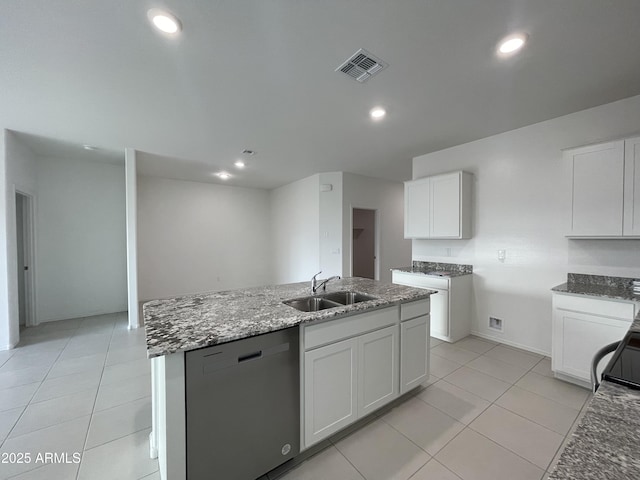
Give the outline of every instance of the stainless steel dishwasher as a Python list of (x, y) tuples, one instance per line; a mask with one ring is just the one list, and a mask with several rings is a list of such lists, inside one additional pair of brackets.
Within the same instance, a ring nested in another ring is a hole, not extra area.
[(186, 438), (187, 480), (253, 480), (299, 453), (300, 419), (299, 327), (294, 327), (237, 341), (187, 352), (185, 365), (186, 373)]

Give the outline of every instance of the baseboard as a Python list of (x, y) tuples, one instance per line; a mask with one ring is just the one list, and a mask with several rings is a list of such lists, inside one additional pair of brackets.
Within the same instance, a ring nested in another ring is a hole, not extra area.
[(470, 333), (475, 336), (489, 340), (509, 346), (548, 357), (551, 357), (551, 353), (541, 350), (533, 348), (529, 346), (525, 345), (505, 339), (501, 337), (486, 334), (474, 331)]
[(8, 344), (1, 347), (0, 346), (0, 351), (11, 350), (15, 348), (17, 344)]
[(158, 449), (156, 443), (156, 436), (154, 435), (154, 431), (152, 430), (149, 434), (149, 448), (150, 446), (149, 454), (151, 459), (157, 459), (158, 457)]

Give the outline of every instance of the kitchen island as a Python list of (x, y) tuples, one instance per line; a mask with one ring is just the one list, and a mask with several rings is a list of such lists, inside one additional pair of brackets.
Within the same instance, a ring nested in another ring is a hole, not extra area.
[[(408, 287), (359, 278), (349, 278), (329, 283), (326, 293), (349, 291), (368, 295), (374, 299), (312, 312), (300, 311), (282, 302), (311, 295), (308, 282), (184, 296), (146, 303), (143, 308), (147, 341), (148, 355), (152, 360), (153, 404), (153, 430), (150, 437), (151, 453), (159, 458), (161, 478), (178, 480), (186, 478), (185, 366), (185, 352), (248, 338), (292, 327), (300, 329), (301, 409), (301, 445), (303, 449), (350, 424), (420, 384), (428, 376), (429, 298), (433, 291)], [(326, 389), (322, 375), (314, 376), (313, 364), (325, 368), (323, 354), (339, 346), (352, 348), (351, 359), (368, 358), (366, 349), (375, 344), (388, 345), (393, 356), (388, 365), (381, 364), (379, 357), (368, 373), (365, 363), (355, 372), (337, 371), (353, 379), (350, 414), (325, 426), (309, 426), (308, 418), (329, 418), (334, 414), (335, 404), (325, 407), (308, 394)], [(375, 378), (360, 378), (369, 373), (376, 375), (378, 371), (388, 372), (393, 384), (390, 391), (380, 398), (368, 399), (366, 395), (377, 394)], [(304, 413), (314, 407), (313, 415)]]
[[(565, 448), (549, 480), (626, 480), (640, 477), (640, 392), (608, 381), (603, 381), (598, 390), (590, 402), (584, 415)], [(640, 313), (629, 329), (640, 333)]]

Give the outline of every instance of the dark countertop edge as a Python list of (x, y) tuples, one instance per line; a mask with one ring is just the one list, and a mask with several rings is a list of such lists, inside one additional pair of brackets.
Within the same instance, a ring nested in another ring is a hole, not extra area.
[[(155, 349), (147, 345), (147, 358), (150, 359), (177, 353), (184, 353), (190, 351), (231, 342), (280, 330), (299, 326), (300, 324), (315, 323), (323, 323), (359, 314), (415, 301), (427, 299), (433, 294), (438, 292), (434, 290), (424, 289), (420, 289), (420, 293), (406, 298), (392, 301), (385, 300), (381, 298), (371, 301), (376, 303), (370, 306), (366, 306), (367, 302), (363, 302), (356, 304), (336, 308), (347, 310), (336, 312), (336, 315), (326, 316), (333, 309), (327, 309), (316, 312), (297, 312), (301, 314), (315, 314), (321, 318), (303, 318), (298, 320), (294, 320), (291, 324), (279, 326), (275, 328), (266, 328), (248, 333), (244, 332), (236, 336), (228, 336), (221, 340), (214, 343), (209, 342), (205, 345), (194, 345), (182, 348), (174, 349), (161, 348)], [(154, 302), (163, 300), (154, 300)], [(413, 287), (405, 287), (415, 289)]]
[(389, 271), (396, 271), (404, 273), (408, 273), (414, 275), (421, 276), (425, 276), (435, 278), (450, 278), (469, 275), (473, 275), (473, 272), (450, 272), (445, 275), (434, 275), (419, 271), (415, 271), (410, 267), (392, 267)]
[(618, 288), (574, 283), (570, 284), (566, 282), (551, 288), (551, 291), (557, 293), (575, 296), (584, 296), (599, 299), (624, 300), (634, 302), (640, 302), (640, 295), (635, 295), (632, 290)]

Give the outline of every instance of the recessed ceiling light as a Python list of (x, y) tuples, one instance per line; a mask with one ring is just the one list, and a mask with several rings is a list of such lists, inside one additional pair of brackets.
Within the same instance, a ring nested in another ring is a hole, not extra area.
[(174, 15), (164, 10), (156, 8), (148, 10), (147, 15), (152, 24), (159, 30), (165, 33), (173, 35), (178, 33), (181, 31), (182, 27), (180, 20)]
[(229, 173), (225, 172), (220, 172), (216, 174), (220, 179), (224, 180), (228, 180), (231, 176)]
[(234, 164), (237, 168), (244, 168), (246, 166), (245, 162), (241, 160), (237, 160)]
[(378, 120), (382, 118), (386, 115), (386, 111), (383, 108), (379, 107), (374, 107), (370, 112), (370, 116), (374, 119)]
[(501, 40), (498, 46), (498, 53), (502, 55), (508, 55), (513, 54), (517, 52), (522, 49), (527, 41), (527, 35), (519, 33), (517, 34), (510, 35)]

